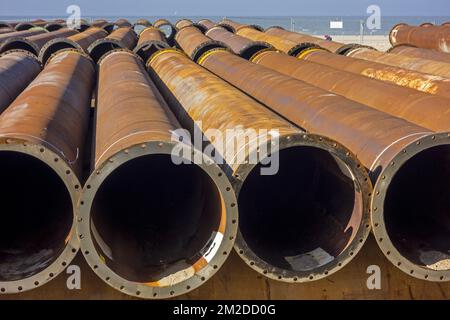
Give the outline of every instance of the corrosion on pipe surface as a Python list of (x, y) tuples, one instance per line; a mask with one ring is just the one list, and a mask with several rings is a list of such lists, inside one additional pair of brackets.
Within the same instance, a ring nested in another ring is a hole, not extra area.
[(450, 63), (450, 53), (440, 52), (435, 50), (419, 48), (409, 45), (397, 45), (391, 48), (388, 52), (395, 54), (404, 55), (410, 57), (425, 59), (429, 60), (433, 60), (441, 62)]
[(29, 30), (33, 28), (37, 27), (37, 25), (31, 23), (25, 22), (21, 22), (23, 23), (20, 23), (15, 26), (15, 30), (18, 31), (24, 31)]
[(56, 31), (52, 32), (43, 33), (27, 37), (16, 37), (10, 38), (3, 42), (0, 46), (0, 53), (6, 52), (6, 51), (19, 49), (28, 51), (38, 57), (40, 51), (45, 44), (49, 41), (57, 38), (64, 37), (69, 37), (73, 35), (78, 34), (78, 31), (70, 29), (64, 28)]
[(81, 188), (79, 180), (82, 153), (88, 124), (90, 99), (95, 77), (95, 69), (91, 59), (77, 52), (65, 51), (54, 55), (47, 66), (17, 98), (0, 117), (0, 147), (1, 179), (9, 184), (2, 187), (1, 196), (4, 206), (8, 208), (8, 214), (3, 215), (2, 225), (6, 226), (0, 236), (0, 293), (16, 293), (30, 290), (45, 284), (60, 274), (76, 255), (79, 245), (76, 230), (76, 208), (78, 204)]
[(11, 28), (7, 27), (1, 27), (0, 25), (0, 34), (4, 34), (14, 32), (15, 30)]
[[(298, 124), (310, 132), (326, 135), (342, 143), (355, 153), (369, 171), (375, 186), (371, 206), (373, 228), (377, 241), (386, 257), (403, 271), (418, 278), (433, 281), (449, 281), (450, 277), (448, 228), (450, 220), (448, 214), (450, 191), (448, 180), (450, 176), (450, 169), (448, 165), (450, 157), (450, 133), (436, 133), (396, 117), (392, 116), (310, 85), (260, 65), (254, 64), (225, 51), (216, 50), (200, 58), (200, 64), (294, 123)], [(240, 206), (241, 220), (245, 215), (245, 207)], [(333, 239), (333, 244), (342, 244), (341, 240)], [(320, 232), (316, 231), (315, 240)], [(327, 234), (337, 235), (333, 231)], [(260, 219), (256, 224), (260, 227)]]
[(104, 55), (110, 51), (116, 49), (121, 48), (130, 50), (134, 48), (137, 42), (137, 35), (132, 27), (120, 27), (104, 38), (97, 40), (90, 45), (88, 49), (89, 54), (93, 59), (96, 62)]
[(66, 24), (64, 23), (54, 22), (50, 22), (43, 27), (50, 32), (56, 31), (66, 27)]
[(274, 26), (266, 29), (265, 33), (269, 35), (281, 38), (292, 41), (298, 44), (314, 44), (326, 49), (332, 52), (336, 53), (340, 53), (346, 49), (352, 47), (357, 46), (352, 44), (348, 45), (334, 41), (330, 41), (322, 39), (316, 37), (295, 32), (288, 31), (282, 28), (283, 27)]
[(177, 30), (175, 26), (169, 21), (165, 19), (160, 19), (154, 22), (154, 27), (158, 28), (159, 29), (165, 34), (167, 41), (171, 46), (174, 45), (174, 41)]
[(162, 31), (158, 28), (154, 27), (148, 27), (140, 33), (138, 42), (134, 50), (134, 52), (138, 54), (144, 61), (147, 61), (150, 57), (154, 53), (161, 49), (169, 47), (165, 36)]
[(238, 30), (242, 28), (249, 27), (259, 31), (264, 31), (264, 30), (261, 26), (254, 24), (249, 25), (247, 24), (239, 23), (229, 19), (223, 19), (219, 24), (219, 26), (221, 26), (234, 33), (238, 31)]
[(206, 30), (205, 32), (210, 29), (218, 25), (214, 22), (208, 19), (202, 19), (197, 22), (197, 25), (201, 26)]
[(34, 28), (36, 29), (21, 31), (17, 31), (9, 33), (1, 34), (0, 35), (0, 44), (7, 40), (11, 38), (23, 37), (27, 37), (31, 36), (48, 32), (48, 31), (42, 28)]
[(45, 44), (42, 48), (39, 54), (39, 59), (44, 66), (49, 58), (55, 53), (61, 50), (65, 49), (70, 48), (78, 50), (83, 53), (87, 53), (89, 46), (97, 40), (107, 37), (108, 33), (104, 29), (97, 27), (91, 27), (85, 31), (74, 35), (67, 38), (57, 38), (50, 41)]
[(349, 49), (345, 54), (346, 56), (366, 60), (404, 68), (421, 72), (440, 76), (450, 78), (450, 64), (437, 61), (411, 57), (390, 53), (385, 53), (362, 47)]
[[(82, 249), (89, 264), (97, 275), (114, 288), (127, 294), (143, 298), (159, 299), (177, 296), (195, 289), (203, 284), (219, 270), (233, 246), (237, 231), (236, 223), (237, 216), (236, 199), (231, 185), (221, 168), (208, 157), (192, 147), (189, 141), (182, 142), (189, 152), (177, 155), (175, 149), (180, 146), (172, 139), (174, 130), (180, 129), (180, 125), (151, 80), (140, 58), (130, 51), (114, 50), (99, 60), (99, 77), (96, 112), (95, 135), (95, 156), (92, 174), (86, 183), (81, 200), (83, 204), (80, 209), (81, 222), (78, 228)], [(204, 159), (201, 163), (176, 164), (175, 158), (188, 161), (193, 154)]]
[(391, 66), (385, 64), (353, 58), (341, 55), (334, 54), (320, 48), (311, 48), (305, 50), (298, 55), (298, 58), (352, 73), (374, 79), (424, 92), (450, 98), (450, 79), (403, 68)]
[(208, 37), (201, 32), (197, 27), (193, 26), (188, 26), (179, 30), (175, 36), (175, 40), (180, 48), (187, 53), (190, 58), (195, 61), (204, 53), (214, 48), (226, 48), (226, 45), (218, 41), (213, 40)]
[(138, 19), (134, 24), (135, 27), (138, 26), (148, 27), (152, 26), (151, 22), (149, 20), (145, 19)]
[(119, 28), (122, 28), (127, 27), (132, 28), (133, 26), (127, 19), (121, 18), (123, 19), (119, 19), (113, 23)]
[(377, 80), (354, 74), (316, 63), (297, 59), (278, 52), (266, 51), (254, 56), (252, 62), (262, 65), (294, 78), (301, 80), (331, 92), (342, 95), (350, 99), (395, 116), (403, 118), (413, 123), (437, 132), (450, 130), (450, 100), (436, 95), (432, 95), (405, 87), (401, 87)]
[(35, 56), (26, 51), (18, 50), (14, 50), (0, 56), (0, 113), (4, 111), (38, 74), (41, 70), (41, 65)]
[(443, 52), (450, 52), (450, 29), (446, 26), (433, 26), (422, 27), (412, 26), (402, 23), (393, 27), (389, 35), (389, 39), (392, 45), (393, 46), (405, 44), (412, 45), (421, 48), (437, 50)]
[(175, 25), (176, 29), (179, 30), (185, 27), (194, 25), (193, 21), (192, 21), (188, 19), (180, 19), (182, 20), (178, 20)]
[(254, 55), (262, 50), (266, 50), (272, 48), (272, 46), (266, 42), (258, 41), (254, 41), (246, 38), (234, 33), (228, 31), (224, 28), (220, 26), (217, 26), (210, 29), (206, 32), (206, 36), (214, 40), (225, 43), (234, 53), (246, 59), (250, 59)]
[(264, 42), (268, 43), (277, 49), (287, 54), (292, 55), (297, 55), (298, 53), (306, 48), (312, 45), (308, 43), (305, 48), (305, 43), (297, 43), (293, 41), (274, 36), (269, 35), (263, 32), (257, 30), (251, 27), (243, 27), (236, 31), (236, 34), (245, 38), (248, 38), (254, 41)]
[[(193, 62), (180, 52), (168, 49), (156, 53), (149, 62), (150, 73), (177, 116), (185, 127), (192, 128), (194, 121), (202, 121), (202, 128), (207, 138), (218, 150), (222, 150), (220, 142), (212, 137), (209, 129), (215, 129), (221, 132), (231, 129), (269, 130), (277, 132), (279, 142), (276, 149), (271, 151), (279, 157), (278, 172), (263, 176), (260, 171), (262, 158), (252, 163), (249, 157), (263, 145), (274, 141), (270, 136), (256, 145), (246, 142), (238, 153), (243, 152), (245, 161), (234, 161), (238, 155), (233, 151), (234, 139), (225, 140), (224, 159), (229, 168), (227, 174), (233, 182), (238, 199), (240, 213), (238, 234), (235, 249), (251, 268), (275, 280), (289, 282), (309, 281), (322, 278), (346, 264), (362, 245), (369, 232), (368, 205), (371, 186), (367, 174), (350, 151), (335, 141), (319, 135), (304, 132), (232, 86)], [(335, 201), (325, 195), (333, 192)], [(341, 235), (332, 239), (329, 234)], [(318, 238), (318, 234), (327, 236)], [(306, 231), (303, 235), (299, 229)]]

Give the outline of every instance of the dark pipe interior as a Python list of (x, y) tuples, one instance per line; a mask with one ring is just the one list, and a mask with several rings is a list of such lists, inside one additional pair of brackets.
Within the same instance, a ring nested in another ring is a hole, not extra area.
[(42, 60), (43, 64), (45, 64), (51, 56), (61, 50), (66, 49), (77, 49), (72, 43), (65, 41), (60, 40), (52, 44), (47, 48), (46, 49), (43, 55)]
[(6, 44), (6, 42), (1, 48), (2, 52), (6, 52), (6, 51), (19, 49), (27, 51), (37, 56), (40, 53), (36, 51), (34, 47), (25, 41), (17, 40), (18, 41), (13, 41)]
[(249, 248), (261, 259), (272, 266), (291, 271), (307, 271), (326, 264), (331, 261), (342, 252), (353, 239), (361, 223), (361, 195), (355, 189), (351, 174), (341, 161), (336, 159), (324, 150), (310, 147), (294, 147), (279, 151), (279, 172), (275, 175), (260, 175), (260, 166), (255, 167), (245, 181), (239, 195), (240, 231)]
[(33, 157), (22, 153), (6, 151), (0, 151), (0, 201), (2, 205), (0, 229), (0, 281), (13, 281), (33, 276), (46, 268), (61, 254), (65, 247), (65, 241), (70, 231), (73, 220), (73, 211), (71, 198), (62, 180), (48, 165)]
[(384, 216), (386, 227), (389, 237), (396, 248), (404, 257), (416, 264), (424, 267), (429, 266), (433, 269), (450, 270), (450, 146), (446, 146), (437, 146), (421, 152), (404, 164), (395, 175), (387, 191), (384, 207)]
[(95, 61), (99, 61), (100, 58), (105, 54), (115, 49), (121, 48), (122, 47), (118, 44), (111, 41), (104, 41), (95, 46), (90, 53), (90, 55), (93, 59)]
[(146, 282), (157, 281), (181, 270), (188, 268), (202, 256), (201, 252), (206, 248), (219, 226), (222, 214), (222, 201), (218, 190), (211, 178), (200, 168), (192, 164), (174, 165), (170, 155), (146, 155), (124, 163), (110, 174), (103, 182), (95, 196), (92, 207), (91, 233), (98, 253), (105, 257), (107, 265), (116, 273), (129, 281)]

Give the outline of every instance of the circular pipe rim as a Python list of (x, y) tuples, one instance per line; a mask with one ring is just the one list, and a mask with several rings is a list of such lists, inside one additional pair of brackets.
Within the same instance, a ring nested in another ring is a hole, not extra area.
[[(294, 146), (303, 147), (313, 147), (328, 152), (343, 162), (352, 174), (356, 189), (360, 190), (363, 210), (359, 229), (356, 233), (354, 239), (333, 261), (312, 270), (306, 271), (294, 271), (282, 269), (269, 264), (261, 259), (250, 249), (239, 228), (234, 248), (241, 259), (251, 268), (263, 276), (276, 281), (288, 283), (304, 283), (322, 279), (340, 270), (348, 264), (360, 251), (367, 239), (371, 231), (370, 224), (370, 196), (372, 192), (372, 185), (367, 172), (357, 158), (345, 147), (339, 143), (323, 136), (307, 133), (301, 133), (299, 134), (279, 137), (280, 150), (286, 149)], [(253, 170), (254, 165), (245, 164), (241, 166), (236, 172), (233, 183), (238, 198), (240, 190), (244, 183), (246, 176)]]
[[(49, 166), (60, 178), (66, 187), (72, 201), (72, 205), (73, 211), (72, 216), (72, 225), (68, 236), (66, 239), (66, 245), (62, 253), (46, 268), (40, 272), (30, 277), (13, 281), (0, 282), (0, 294), (8, 294), (25, 292), (39, 287), (54, 279), (57, 275), (61, 274), (72, 261), (78, 252), (80, 245), (77, 235), (76, 229), (77, 225), (76, 214), (77, 206), (81, 193), (81, 185), (76, 175), (67, 163), (65, 159), (44, 145), (25, 142), (20, 143), (7, 144), (0, 144), (0, 151), (8, 151), (26, 154), (33, 157)], [(8, 136), (2, 136), (2, 139), (8, 140)], [(11, 137), (11, 140), (17, 140), (17, 137)]]
[(196, 272), (195, 275), (174, 285), (166, 287), (157, 287), (127, 280), (123, 278), (107, 267), (97, 252), (90, 233), (90, 210), (96, 193), (104, 180), (116, 169), (125, 162), (142, 156), (154, 154), (165, 154), (170, 155), (175, 144), (174, 142), (151, 141), (133, 146), (117, 153), (104, 162), (99, 168), (95, 170), (88, 179), (82, 192), (78, 208), (78, 220), (77, 231), (82, 252), (91, 269), (106, 283), (120, 292), (136, 297), (148, 299), (161, 299), (175, 297), (193, 291), (202, 285), (217, 272), (227, 259), (233, 247), (237, 232), (237, 223), (238, 219), (237, 200), (227, 176), (218, 165), (201, 152), (194, 148), (190, 149), (193, 153), (207, 160), (201, 164), (197, 164), (213, 181), (221, 195), (222, 200), (225, 204), (226, 224), (224, 235), (218, 250), (205, 267)]
[(396, 267), (409, 275), (419, 279), (438, 282), (450, 281), (450, 269), (446, 270), (435, 270), (424, 268), (413, 263), (402, 255), (393, 244), (386, 229), (384, 217), (384, 204), (389, 186), (400, 167), (419, 153), (433, 147), (446, 145), (450, 146), (450, 133), (431, 133), (417, 139), (409, 144), (399, 153), (393, 158), (390, 164), (380, 173), (379, 178), (375, 184), (374, 191), (371, 202), (371, 219), (372, 229), (378, 245), (386, 258)]

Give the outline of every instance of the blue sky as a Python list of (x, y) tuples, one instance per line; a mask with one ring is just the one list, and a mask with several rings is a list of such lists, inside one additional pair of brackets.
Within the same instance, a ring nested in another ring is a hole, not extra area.
[(383, 15), (390, 16), (450, 16), (450, 0), (314, 0), (219, 0), (123, 0), (119, 1), (113, 0), (0, 0), (0, 15), (5, 16), (27, 15), (34, 16), (54, 15), (65, 16), (66, 8), (72, 4), (80, 5), (83, 15), (88, 16), (96, 15), (123, 16), (205, 16), (209, 15), (226, 16), (296, 16), (309, 15), (342, 16), (348, 15), (359, 16), (366, 15), (366, 9), (370, 4), (375, 4), (381, 7)]

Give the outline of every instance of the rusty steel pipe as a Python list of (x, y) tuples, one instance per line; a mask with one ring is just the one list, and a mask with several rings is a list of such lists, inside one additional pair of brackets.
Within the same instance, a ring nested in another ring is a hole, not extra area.
[(194, 26), (189, 26), (179, 29), (175, 37), (175, 40), (179, 47), (183, 49), (183, 51), (187, 53), (190, 58), (195, 61), (204, 53), (214, 48), (226, 48), (226, 45), (218, 41), (213, 40), (208, 37), (202, 33), (199, 29)]
[(5, 21), (0, 21), (0, 28), (6, 28), (15, 30), (14, 29), (14, 25)]
[(387, 113), (404, 119), (421, 126), (437, 132), (450, 130), (450, 99), (417, 91), (409, 88), (396, 86), (391, 84), (346, 72), (312, 62), (297, 59), (278, 52), (270, 51), (265, 51), (253, 57), (252, 62), (262, 65), (294, 78), (298, 79), (331, 92), (342, 95), (350, 99)]
[(81, 188), (79, 180), (81, 172), (81, 160), (88, 124), (91, 94), (95, 76), (95, 72), (92, 60), (88, 57), (73, 51), (64, 51), (53, 56), (46, 67), (35, 79), (0, 116), (0, 147), (1, 179), (9, 184), (2, 187), (1, 200), (9, 212), (2, 217), (3, 228), (0, 238), (0, 293), (16, 293), (30, 290), (45, 284), (62, 272), (75, 256), (79, 247), (79, 243), (76, 232), (76, 216), (75, 211), (78, 204)]
[(23, 37), (27, 37), (40, 34), (47, 33), (48, 31), (42, 28), (34, 28), (36, 29), (21, 31), (17, 31), (9, 33), (1, 34), (0, 35), (0, 44), (6, 41), (11, 38)]
[(165, 19), (160, 19), (156, 21), (155, 21), (153, 26), (161, 30), (165, 35), (168, 43), (172, 46), (174, 45), (175, 37), (177, 30), (175, 26), (169, 21)]
[(369, 61), (372, 61), (389, 65), (399, 67), (425, 73), (436, 75), (443, 77), (450, 78), (450, 64), (426, 59), (409, 57), (401, 55), (389, 53), (385, 53), (362, 47), (351, 49), (345, 53), (346, 56)]
[(420, 48), (414, 47), (410, 45), (398, 45), (388, 50), (388, 53), (391, 53), (400, 55), (404, 55), (410, 57), (425, 59), (429, 60), (433, 60), (441, 62), (450, 63), (450, 53), (441, 52), (434, 50)]
[(206, 32), (206, 36), (214, 40), (225, 43), (234, 53), (246, 59), (250, 59), (253, 55), (263, 50), (266, 50), (272, 48), (272, 46), (266, 42), (258, 41), (254, 41), (246, 38), (234, 33), (228, 31), (221, 26), (217, 26), (210, 29)]
[(11, 28), (7, 27), (1, 27), (0, 25), (0, 34), (4, 34), (14, 32), (15, 30)]
[(203, 27), (203, 29), (207, 31), (208, 30), (218, 25), (214, 22), (208, 19), (202, 19), (197, 22), (197, 25)]
[(144, 30), (147, 28), (152, 26), (152, 23), (149, 21), (145, 19), (139, 19), (133, 24), (133, 28), (136, 33), (139, 34)]
[[(172, 49), (165, 49), (154, 55), (148, 62), (149, 72), (183, 126), (192, 130), (197, 122), (202, 120), (202, 130), (213, 147), (222, 150), (220, 139), (213, 139), (215, 133), (209, 133), (213, 128), (222, 132), (233, 129), (268, 130), (277, 131), (279, 138), (277, 151), (271, 151), (279, 156), (279, 171), (271, 175), (260, 175), (261, 159), (250, 163), (250, 155), (259, 151), (262, 145), (274, 143), (270, 136), (255, 144), (247, 142), (238, 151), (233, 151), (234, 139), (226, 139), (224, 155), (227, 175), (233, 182), (239, 205), (239, 229), (235, 247), (238, 253), (251, 268), (275, 280), (293, 283), (323, 278), (343, 266), (358, 252), (369, 232), (368, 205), (371, 186), (367, 174), (358, 161), (346, 148), (334, 141), (319, 135), (304, 132), (232, 86), (193, 62), (185, 55)], [(326, 196), (330, 191), (335, 195), (336, 203)], [(234, 161), (241, 152), (245, 161)], [(329, 234), (340, 234), (334, 240)]]
[(122, 18), (123, 19), (119, 19), (113, 23), (119, 28), (123, 28), (126, 27), (131, 28), (134, 26), (126, 19)]
[(134, 26), (139, 26), (148, 27), (152, 26), (152, 24), (149, 20), (145, 19), (138, 19), (134, 24)]
[(251, 27), (243, 27), (236, 31), (236, 34), (242, 37), (250, 39), (253, 41), (257, 41), (264, 42), (268, 43), (279, 50), (287, 54), (292, 55), (296, 55), (303, 50), (308, 47), (310, 47), (310, 44), (298, 43), (278, 37), (269, 35), (263, 32), (257, 30)]
[(41, 66), (37, 58), (26, 51), (18, 50), (12, 51), (5, 54), (0, 55), (0, 115), (41, 71)]
[(146, 62), (150, 57), (154, 53), (161, 49), (169, 47), (165, 36), (162, 31), (158, 28), (154, 27), (148, 27), (142, 31), (139, 36), (138, 42), (134, 50), (134, 52), (140, 56)]
[(74, 35), (67, 38), (57, 38), (50, 41), (45, 44), (40, 51), (39, 55), (39, 59), (44, 66), (48, 60), (52, 55), (60, 50), (70, 48), (75, 49), (83, 53), (88, 53), (89, 46), (97, 40), (107, 37), (108, 33), (104, 29), (96, 27), (91, 27), (85, 31)]
[(326, 50), (319, 48), (311, 48), (303, 51), (297, 56), (298, 58), (352, 73), (374, 79), (423, 92), (440, 96), (450, 98), (450, 79), (442, 77), (415, 71), (403, 68), (391, 66), (380, 63), (368, 61), (331, 53)]
[(137, 35), (132, 27), (120, 27), (114, 31), (106, 37), (95, 41), (89, 46), (88, 51), (89, 54), (93, 59), (96, 62), (104, 55), (110, 51), (116, 49), (121, 48), (130, 50), (134, 48), (137, 42)]
[(69, 37), (73, 35), (78, 34), (78, 31), (70, 29), (64, 28), (56, 31), (39, 34), (27, 37), (18, 37), (10, 38), (3, 42), (0, 46), (0, 53), (6, 52), (6, 51), (19, 49), (28, 51), (36, 56), (38, 56), (43, 46), (48, 42), (54, 39), (64, 37)]
[(261, 26), (254, 24), (249, 25), (236, 22), (229, 19), (223, 19), (219, 24), (219, 26), (221, 26), (225, 28), (231, 32), (236, 33), (239, 29), (247, 27), (249, 27), (259, 31), (264, 31), (264, 27), (263, 29)]
[(193, 290), (202, 285), (217, 272), (228, 256), (222, 253), (231, 251), (237, 231), (235, 222), (237, 217), (236, 199), (231, 185), (221, 168), (187, 141), (183, 142), (188, 151), (184, 156), (200, 156), (206, 162), (176, 165), (173, 161), (176, 154), (177, 142), (172, 140), (172, 133), (181, 127), (149, 77), (141, 59), (130, 51), (114, 50), (100, 60), (95, 129), (95, 156), (92, 174), (86, 183), (81, 199), (79, 233), (83, 253), (94, 272), (112, 287), (127, 294), (143, 298), (158, 299), (177, 296)]
[(176, 22), (175, 27), (178, 31), (179, 30), (185, 27), (194, 25), (193, 21), (192, 21), (188, 19), (181, 19)]
[(446, 26), (434, 26), (420, 27), (407, 25), (402, 23), (394, 26), (390, 32), (389, 37), (390, 43), (394, 46), (404, 44), (409, 44), (421, 48), (437, 50), (443, 52), (450, 52), (450, 29)]
[(18, 31), (24, 31), (29, 30), (33, 28), (37, 27), (39, 26), (32, 23), (25, 22), (21, 22), (15, 26), (15, 30)]
[[(450, 281), (448, 224), (450, 220), (445, 214), (448, 209), (450, 169), (448, 165), (450, 157), (450, 133), (434, 133), (434, 132), (342, 97), (292, 78), (265, 67), (247, 61), (223, 50), (216, 50), (205, 54), (199, 61), (201, 65), (256, 99), (287, 119), (311, 132), (328, 136), (342, 143), (355, 153), (369, 171), (375, 185), (371, 208), (374, 234), (380, 247), (389, 260), (402, 270), (418, 278), (433, 281)], [(239, 215), (246, 216), (241, 206)], [(335, 238), (333, 243), (340, 243)]]
[[(352, 73), (374, 79), (432, 94), (450, 98), (450, 79), (417, 72), (407, 69), (390, 66), (381, 63), (371, 62), (359, 59), (352, 58), (341, 55), (334, 54), (314, 44), (305, 44), (300, 46), (298, 50), (281, 50), (287, 53), (298, 58)], [(265, 40), (276, 46), (278, 43), (276, 36), (268, 36), (264, 33), (256, 31), (252, 31), (245, 40), (250, 43), (254, 40)], [(232, 48), (236, 44), (232, 36), (236, 35), (221, 29), (218, 36), (211, 34), (206, 34), (216, 40), (220, 40)], [(249, 59), (258, 51), (252, 53), (252, 55), (243, 57)], [(238, 53), (234, 49), (233, 52)]]
[(346, 51), (347, 49), (352, 48), (359, 45), (352, 44), (348, 45), (334, 41), (330, 41), (312, 36), (295, 32), (288, 31), (279, 26), (273, 26), (265, 30), (265, 33), (268, 35), (277, 37), (294, 42), (297, 44), (303, 44), (307, 46), (311, 44), (314, 44), (326, 49), (334, 53), (341, 53)]
[(43, 27), (50, 32), (56, 31), (67, 27), (65, 23), (54, 22), (50, 22)]

